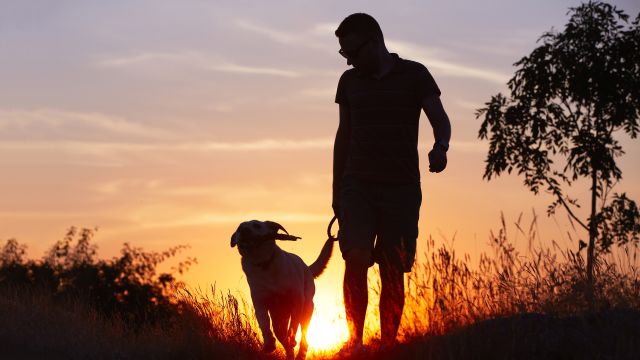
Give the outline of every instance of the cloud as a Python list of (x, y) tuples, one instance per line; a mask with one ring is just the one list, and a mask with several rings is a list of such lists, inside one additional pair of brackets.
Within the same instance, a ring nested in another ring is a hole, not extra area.
[(329, 138), (318, 138), (320, 139), (297, 140), (281, 139), (283, 140), (270, 139), (266, 139), (249, 142), (209, 142), (198, 144), (185, 145), (186, 148), (194, 147), (206, 151), (254, 151), (277, 150), (303, 150), (328, 149), (333, 146), (333, 139)]
[(461, 64), (447, 60), (442, 59), (437, 56), (437, 51), (409, 42), (392, 40), (388, 40), (386, 43), (390, 51), (396, 51), (403, 57), (421, 62), (430, 69), (436, 69), (440, 71), (440, 75), (444, 75), (453, 77), (474, 78), (500, 84), (505, 84), (510, 77), (509, 75), (496, 71)]
[(126, 55), (106, 56), (95, 63), (96, 67), (109, 68), (122, 68), (145, 64), (152, 62), (181, 63), (188, 66), (201, 67), (205, 66), (209, 62), (201, 53), (190, 51), (183, 51), (181, 52), (142, 52)]
[(486, 105), (483, 102), (479, 101), (478, 102), (462, 100), (456, 100), (455, 103), (456, 104), (462, 108), (472, 110), (476, 110)]
[[(396, 40), (387, 40), (386, 44), (390, 50), (398, 52), (403, 57), (421, 62), (430, 68), (438, 70), (440, 74), (447, 76), (479, 79), (505, 85), (510, 76), (497, 71), (470, 66), (443, 59), (441, 54), (450, 52), (443, 49), (429, 48), (409, 42)], [(306, 30), (292, 33), (282, 31), (244, 19), (236, 19), (235, 24), (240, 28), (255, 33), (277, 43), (320, 49), (331, 52), (335, 52), (334, 46), (327, 41), (326, 43), (319, 42), (319, 34), (326, 37), (327, 33), (332, 34), (337, 25), (332, 23), (317, 24)]]
[(71, 133), (82, 127), (93, 133), (108, 133), (122, 135), (131, 135), (147, 139), (170, 139), (174, 137), (170, 131), (135, 122), (125, 118), (94, 112), (78, 112), (47, 108), (39, 109), (0, 109), (0, 135), (22, 133), (29, 135), (35, 133), (46, 135), (53, 130), (59, 130), (63, 133)]
[(246, 30), (262, 35), (276, 42), (285, 44), (289, 44), (298, 43), (301, 38), (299, 35), (292, 35), (295, 33), (289, 32), (279, 31), (275, 29), (260, 25), (254, 23), (248, 20), (242, 19), (238, 19), (233, 23), (240, 28)]
[(310, 31), (313, 34), (321, 36), (325, 36), (330, 33), (332, 36), (339, 25), (339, 23), (318, 23), (313, 26)]
[(474, 141), (451, 141), (450, 146), (451, 151), (463, 152), (480, 153), (485, 153), (488, 148), (488, 144), (478, 140)]
[[(316, 24), (306, 30), (286, 32), (282, 31), (266, 26), (257, 24), (249, 20), (243, 19), (236, 19), (234, 23), (239, 28), (259, 35), (277, 43), (289, 45), (293, 45), (320, 50), (332, 53), (336, 51), (333, 44), (333, 32), (337, 25), (325, 23)], [(327, 34), (332, 35), (327, 37)]]
[(195, 51), (179, 51), (177, 52), (146, 52), (123, 55), (111, 56), (106, 56), (94, 63), (96, 67), (103, 68), (118, 68), (122, 69), (131, 68), (142, 68), (146, 70), (153, 70), (153, 66), (161, 67), (166, 66), (177, 66), (184, 69), (193, 69), (245, 75), (262, 75), (291, 78), (301, 76), (301, 73), (289, 70), (270, 67), (261, 67), (239, 64), (225, 60), (218, 56), (205, 54)]
[(293, 71), (274, 68), (255, 67), (245, 66), (229, 63), (224, 64), (209, 66), (208, 69), (222, 72), (253, 75), (255, 74), (260, 75), (268, 75), (293, 78), (302, 76), (301, 74)]
[(323, 223), (327, 221), (327, 214), (305, 213), (267, 212), (259, 212), (247, 211), (249, 212), (221, 213), (197, 213), (180, 216), (172, 216), (166, 219), (158, 220), (154, 213), (134, 214), (130, 220), (138, 224), (136, 228), (163, 228), (219, 224), (237, 224), (248, 219), (276, 219), (283, 223)]
[(116, 142), (56, 140), (38, 141), (5, 141), (0, 143), (0, 149), (9, 150), (26, 150), (30, 149), (41, 150), (49, 150), (62, 149), (72, 152), (94, 154), (98, 155), (122, 152), (140, 152), (145, 151), (152, 152), (163, 151), (186, 152), (242, 152), (265, 151), (298, 150), (323, 150), (333, 148), (333, 138), (319, 138), (317, 139), (298, 140), (284, 139), (261, 139), (253, 141), (241, 142), (210, 141), (200, 142), (176, 142), (154, 143)]
[(328, 86), (330, 87), (318, 88), (308, 88), (300, 90), (300, 95), (316, 98), (329, 99), (333, 100), (335, 96), (336, 90), (336, 86)]

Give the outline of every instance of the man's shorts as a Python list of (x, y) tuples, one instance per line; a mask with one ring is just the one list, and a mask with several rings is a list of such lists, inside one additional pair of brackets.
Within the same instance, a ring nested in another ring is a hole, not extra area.
[(347, 254), (354, 249), (363, 250), (371, 254), (371, 260), (370, 267), (375, 262), (379, 264), (386, 261), (396, 269), (401, 269), (405, 272), (410, 272), (415, 259), (418, 228), (419, 211), (422, 199), (420, 184), (384, 184), (363, 182), (351, 177), (346, 177), (342, 180), (340, 201), (339, 232), (339, 243), (343, 258), (347, 259)]

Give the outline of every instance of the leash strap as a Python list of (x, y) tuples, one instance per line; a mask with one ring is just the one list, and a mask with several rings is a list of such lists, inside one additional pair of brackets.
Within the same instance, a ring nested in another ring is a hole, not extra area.
[(331, 230), (334, 223), (337, 219), (338, 218), (334, 215), (329, 224), (327, 230), (328, 239), (330, 239), (334, 241), (336, 241), (338, 240), (337, 236), (333, 236), (331, 233)]

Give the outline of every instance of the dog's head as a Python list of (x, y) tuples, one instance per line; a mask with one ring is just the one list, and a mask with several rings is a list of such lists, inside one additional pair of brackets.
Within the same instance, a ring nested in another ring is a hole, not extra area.
[[(295, 241), (301, 238), (289, 234), (283, 226), (273, 221), (264, 221), (252, 220), (241, 223), (232, 236), (230, 244), (233, 247), (238, 246), (239, 253), (243, 256), (248, 256), (254, 258), (259, 261), (261, 258), (269, 256), (275, 245), (275, 240), (284, 240)], [(279, 233), (280, 230), (285, 233)]]

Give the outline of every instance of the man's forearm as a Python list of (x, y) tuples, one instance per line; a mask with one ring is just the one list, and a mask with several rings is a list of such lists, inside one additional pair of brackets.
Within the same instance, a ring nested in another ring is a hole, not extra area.
[(432, 121), (431, 124), (433, 129), (434, 137), (436, 142), (444, 142), (447, 144), (449, 143), (451, 136), (451, 127), (449, 119), (446, 113), (443, 110), (442, 112), (436, 121)]
[(423, 103), (423, 108), (432, 127), (434, 136), (436, 142), (443, 142), (447, 144), (449, 143), (451, 136), (451, 124), (442, 104), (439, 97), (435, 96), (426, 99)]

